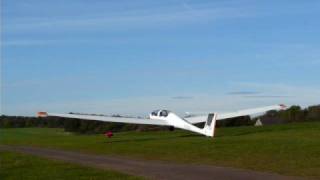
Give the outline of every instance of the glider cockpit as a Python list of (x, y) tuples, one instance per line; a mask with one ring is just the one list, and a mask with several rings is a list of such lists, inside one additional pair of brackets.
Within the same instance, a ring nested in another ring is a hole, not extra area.
[(170, 112), (171, 111), (165, 110), (156, 110), (152, 112), (151, 111), (150, 118), (151, 119), (160, 118), (164, 118), (168, 117), (168, 116)]

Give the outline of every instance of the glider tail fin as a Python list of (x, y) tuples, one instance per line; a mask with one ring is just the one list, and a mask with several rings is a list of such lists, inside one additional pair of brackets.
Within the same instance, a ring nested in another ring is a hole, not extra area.
[(210, 113), (208, 116), (207, 120), (203, 129), (206, 136), (214, 137), (215, 128), (217, 115), (216, 113)]

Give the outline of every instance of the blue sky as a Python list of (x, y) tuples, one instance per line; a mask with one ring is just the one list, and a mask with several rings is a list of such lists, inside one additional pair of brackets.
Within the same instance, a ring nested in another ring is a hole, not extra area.
[(227, 111), (277, 103), (296, 104), (304, 106), (320, 103), (320, 82), (319, 78), (320, 60), (320, 2), (316, 0), (301, 1), (297, 0), (269, 1), (237, 0), (196, 1), (184, 0), (142, 1), (106, 1), (100, 0), (86, 1), (82, 0), (66, 1), (58, 0), (54, 1), (32, 0), (27, 1), (3, 0), (1, 6), (1, 52), (1, 86), (2, 114), (19, 115), (32, 115), (38, 111), (105, 113), (117, 113), (137, 115), (143, 115), (154, 109), (165, 108), (181, 113), (187, 111), (199, 112), (210, 111)]

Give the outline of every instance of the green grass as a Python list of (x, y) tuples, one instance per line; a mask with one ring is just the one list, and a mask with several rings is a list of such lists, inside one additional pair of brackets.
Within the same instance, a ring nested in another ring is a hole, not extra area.
[(77, 135), (65, 132), (61, 129), (36, 128), (14, 129), (0, 129), (0, 144), (23, 145), (45, 147), (63, 149), (90, 153), (116, 155), (126, 156), (134, 158), (170, 161), (183, 163), (208, 164), (241, 168), (263, 171), (274, 172), (286, 175), (294, 175), (320, 178), (320, 123), (312, 122), (314, 123), (303, 123), (272, 126), (256, 127), (218, 128), (215, 139), (208, 138), (183, 131), (167, 132), (169, 131), (155, 132), (134, 132), (116, 133), (113, 138), (108, 139), (101, 135)]
[(107, 171), (86, 167), (81, 166), (68, 163), (65, 163), (53, 160), (48, 160), (34, 156), (21, 154), (17, 153), (7, 152), (0, 152), (0, 179), (22, 179), (26, 180), (31, 179), (44, 179), (48, 180), (53, 179), (69, 179), (67, 180), (76, 179), (135, 179), (137, 180), (142, 178), (135, 177), (112, 171)]

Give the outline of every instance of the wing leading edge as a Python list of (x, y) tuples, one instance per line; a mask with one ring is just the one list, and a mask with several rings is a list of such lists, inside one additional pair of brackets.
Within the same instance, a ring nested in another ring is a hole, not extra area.
[[(154, 125), (167, 126), (171, 126), (168, 121), (157, 119), (136, 118), (126, 117), (117, 117), (101, 116), (93, 115), (71, 114), (63, 114), (53, 113), (39, 112), (38, 115), (40, 117), (52, 116), (57, 117), (71, 118), (88, 120), (92, 120), (108, 122), (113, 122), (124, 123), (137, 124)], [(274, 106), (269, 106), (257, 108), (242, 110), (234, 112), (226, 113), (222, 113), (217, 115), (216, 120), (221, 120), (236, 117), (256, 114), (266, 112), (272, 110), (281, 110), (286, 108), (286, 106), (282, 105), (272, 105)], [(205, 116), (200, 116), (185, 118), (184, 119), (190, 123), (193, 124), (204, 122), (206, 122), (206, 121), (208, 117), (207, 115)]]
[[(265, 112), (272, 110), (282, 110), (286, 108), (286, 106), (281, 104), (282, 105), (276, 105), (268, 106), (264, 107), (256, 108), (241, 110), (233, 112), (227, 113), (219, 113), (216, 119), (216, 120), (220, 120), (237, 117), (243, 116), (252, 115)], [(193, 124), (204, 122), (205, 122), (207, 118), (207, 114), (206, 116), (199, 116), (186, 118), (184, 119)]]
[(88, 120), (92, 120), (108, 122), (126, 123), (135, 124), (156, 125), (167, 126), (169, 125), (166, 121), (162, 120), (158, 120), (142, 118), (120, 117), (111, 117), (105, 116), (89, 115), (71, 114), (63, 114), (53, 113), (39, 112), (38, 115), (40, 117), (44, 117), (49, 116), (58, 117), (71, 118)]

